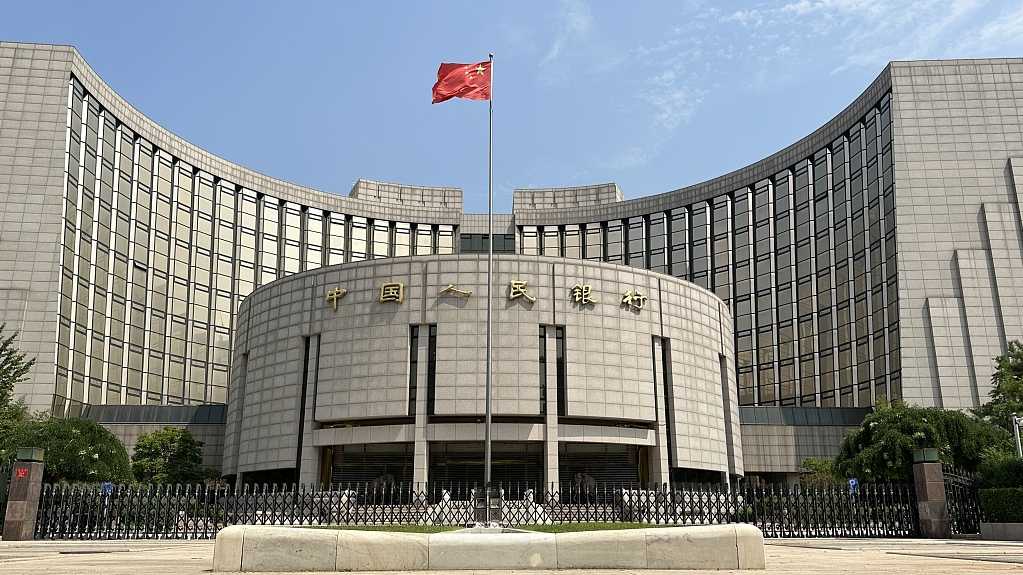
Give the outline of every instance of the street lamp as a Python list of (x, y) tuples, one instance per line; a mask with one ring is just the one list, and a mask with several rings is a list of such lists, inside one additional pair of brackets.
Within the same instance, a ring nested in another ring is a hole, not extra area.
[(1020, 431), (1020, 426), (1023, 425), (1023, 417), (1019, 417), (1016, 413), (1012, 413), (1012, 418), (1013, 430), (1016, 443), (1017, 451), (1017, 455), (1021, 458), (1023, 458), (1023, 446), (1021, 446)]

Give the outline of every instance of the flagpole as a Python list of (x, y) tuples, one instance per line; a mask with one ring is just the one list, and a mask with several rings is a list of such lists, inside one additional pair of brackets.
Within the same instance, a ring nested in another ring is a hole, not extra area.
[(486, 520), (489, 527), (491, 516), (490, 502), (491, 496), (491, 472), (492, 460), (491, 441), (492, 407), (491, 403), (492, 387), (492, 314), (493, 302), (492, 298), (493, 284), (493, 138), (493, 66), (494, 56), (491, 52), (489, 56), (490, 64), (490, 85), (491, 89), (489, 103), (489, 157), (488, 192), (488, 252), (487, 275), (486, 353), (485, 398), (486, 409), (485, 420), (485, 475), (484, 482), (486, 493)]

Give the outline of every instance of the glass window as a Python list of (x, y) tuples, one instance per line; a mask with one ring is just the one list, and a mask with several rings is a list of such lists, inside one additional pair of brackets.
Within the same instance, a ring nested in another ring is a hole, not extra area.
[(566, 258), (581, 259), (583, 254), (582, 235), (579, 225), (567, 225), (564, 231), (564, 255)]
[(416, 238), (415, 251), (416, 255), (428, 255), (434, 253), (434, 231), (431, 225), (423, 224), (418, 224), (416, 227)]
[(369, 246), (369, 236), (368, 223), (365, 218), (353, 216), (351, 220), (351, 261), (361, 261), (366, 259)]
[(375, 220), (372, 226), (372, 257), (377, 258), (385, 258), (391, 256), (390, 249), (391, 242), (390, 235), (391, 237), (389, 221)]
[(606, 236), (605, 261), (615, 263), (622, 263), (624, 256), (623, 252), (624, 248), (624, 234), (622, 222), (619, 220), (606, 222)]
[(437, 254), (450, 254), (454, 253), (454, 243), (455, 227), (448, 225), (439, 225), (437, 231)]
[(328, 265), (335, 265), (344, 263), (345, 259), (345, 242), (346, 234), (345, 217), (343, 214), (331, 213), (327, 222), (328, 227), (327, 232), (328, 250), (329, 248), (328, 261)]
[(603, 239), (602, 228), (599, 223), (585, 224), (585, 251), (584, 255), (586, 259), (593, 260), (603, 260)]
[(396, 222), (394, 230), (394, 242), (393, 257), (403, 257), (411, 255), (412, 251), (412, 231), (410, 223)]
[(543, 229), (542, 243), (543, 255), (554, 257), (561, 257), (560, 238), (559, 228), (548, 226)]
[(646, 254), (647, 250), (646, 239), (646, 223), (643, 217), (635, 217), (628, 220), (627, 237), (627, 244), (628, 264), (635, 267), (646, 268)]
[(305, 256), (305, 269), (314, 269), (320, 267), (323, 263), (322, 257), (324, 245), (324, 220), (322, 212), (316, 209), (310, 208), (306, 214), (306, 222), (305, 239), (304, 244), (306, 249)]
[(534, 226), (520, 226), (520, 238), (521, 253), (525, 255), (540, 255), (540, 250), (539, 233), (537, 228)]

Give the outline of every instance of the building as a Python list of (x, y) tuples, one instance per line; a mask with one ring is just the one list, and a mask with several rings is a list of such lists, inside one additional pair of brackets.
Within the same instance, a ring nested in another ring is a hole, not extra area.
[[(223, 469), (226, 475), (267, 481), (282, 478), (266, 470), (299, 470), (302, 482), (370, 481), (388, 473), (397, 481), (479, 482), (484, 476), (487, 255), (461, 254), (386, 258), (319, 268), (293, 274), (251, 292), (237, 314)], [(571, 485), (577, 472), (603, 482), (657, 483), (708, 478), (716, 482), (743, 473), (730, 318), (724, 303), (712, 293), (688, 282), (646, 270), (583, 260), (502, 254), (494, 261), (492, 412), (493, 480), (515, 485)]]
[[(808, 137), (752, 165), (696, 186), (626, 201), (615, 185), (515, 191), (512, 214), (496, 216), (495, 252), (517, 256), (503, 261), (556, 258), (587, 265), (616, 264), (685, 280), (718, 296), (733, 316), (732, 366), (741, 432), (741, 462), (746, 474), (792, 474), (804, 456), (833, 454), (838, 442), (880, 396), (951, 408), (970, 408), (985, 401), (995, 357), (1009, 340), (1023, 338), (1021, 223), (1017, 187), (1023, 177), (1021, 124), (1023, 59), (892, 62), (848, 107)], [(0, 319), (21, 332), (20, 347), (39, 359), (28, 381), (16, 390), (32, 407), (67, 414), (102, 411), (105, 423), (143, 418), (133, 406), (191, 406), (228, 403), (236, 312), (253, 290), (296, 273), (305, 278), (377, 259), (462, 258), (485, 251), (486, 217), (462, 213), (461, 190), (358, 181), (346, 198), (303, 188), (252, 172), (200, 150), (156, 125), (116, 95), (71, 47), (0, 43), (0, 270)]]

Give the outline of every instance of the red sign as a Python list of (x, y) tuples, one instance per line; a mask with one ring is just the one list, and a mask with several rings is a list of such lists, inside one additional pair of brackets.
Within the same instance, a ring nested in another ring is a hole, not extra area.
[(15, 471), (15, 477), (18, 478), (27, 478), (30, 471), (26, 468), (17, 468)]

